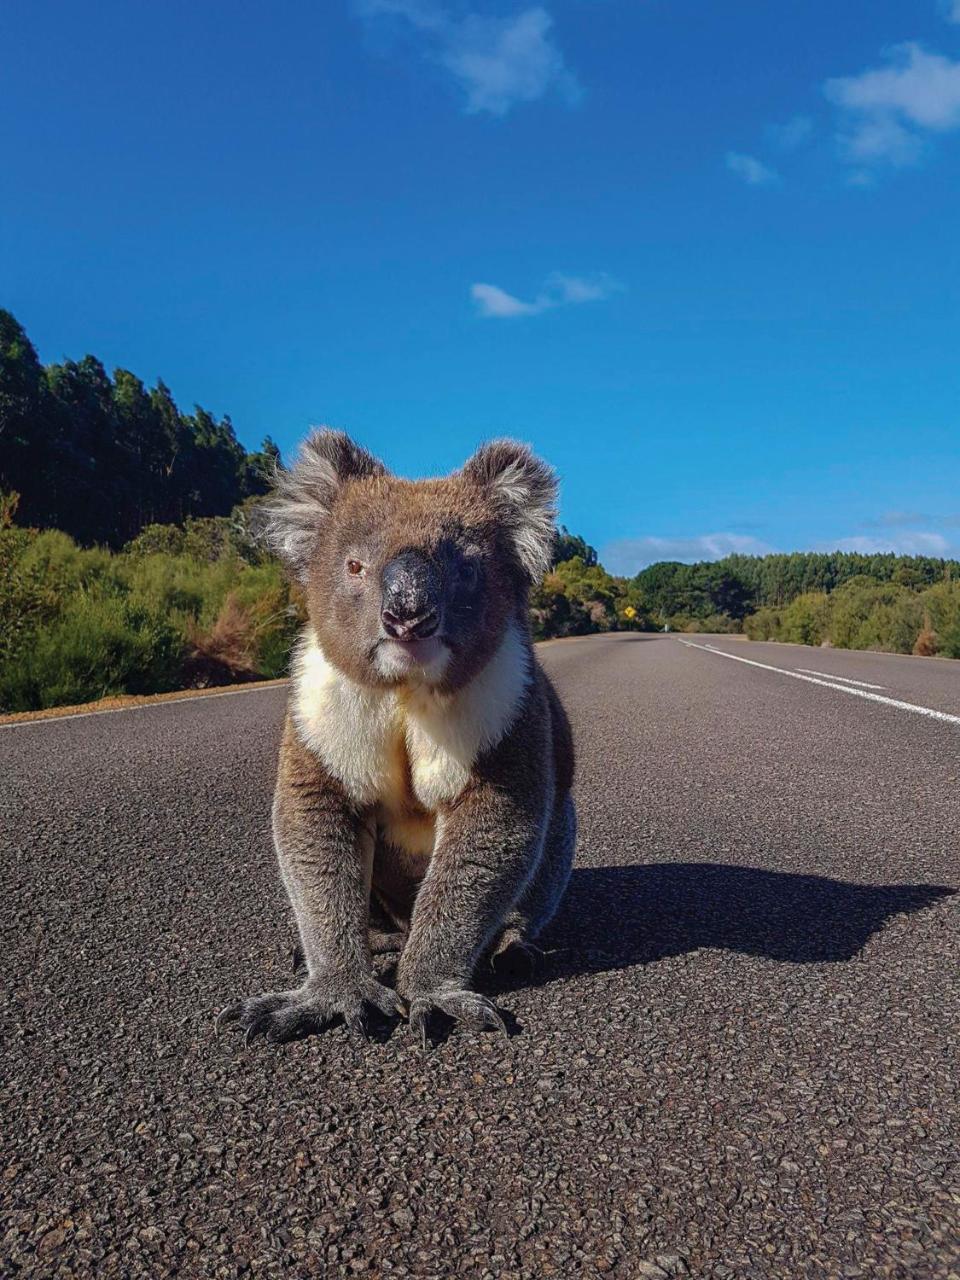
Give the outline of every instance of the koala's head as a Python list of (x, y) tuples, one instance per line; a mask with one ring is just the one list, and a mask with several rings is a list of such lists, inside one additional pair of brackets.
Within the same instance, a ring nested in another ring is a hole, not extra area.
[(462, 468), (448, 477), (411, 482), (389, 474), (383, 464), (341, 432), (320, 429), (307, 438), (292, 469), (278, 473), (276, 493), (269, 506), (268, 540), (304, 587), (312, 625), (327, 658), (352, 679), (372, 687), (421, 682), (449, 692), (466, 684), (489, 660), (511, 622), (524, 619), (529, 588), (549, 567), (555, 524), (556, 481), (552, 470), (521, 444), (503, 439), (482, 447)]

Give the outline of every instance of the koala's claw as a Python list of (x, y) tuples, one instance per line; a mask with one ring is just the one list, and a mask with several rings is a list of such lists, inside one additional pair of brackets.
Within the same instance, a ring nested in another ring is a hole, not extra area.
[(245, 1046), (261, 1035), (270, 1043), (279, 1044), (319, 1032), (340, 1018), (351, 1032), (366, 1038), (365, 1005), (371, 1005), (386, 1017), (404, 1017), (406, 1009), (397, 994), (371, 977), (355, 980), (327, 978), (307, 981), (300, 987), (289, 991), (270, 993), (234, 1002), (223, 1009), (216, 1019), (217, 1027), (236, 1022), (245, 1033)]
[(493, 1029), (508, 1037), (508, 1032), (504, 1020), (494, 1004), (480, 993), (468, 990), (446, 991), (442, 990), (411, 999), (409, 1018), (411, 1032), (419, 1036), (424, 1050), (429, 1048), (428, 1026), (431, 1013), (436, 1009), (472, 1030)]

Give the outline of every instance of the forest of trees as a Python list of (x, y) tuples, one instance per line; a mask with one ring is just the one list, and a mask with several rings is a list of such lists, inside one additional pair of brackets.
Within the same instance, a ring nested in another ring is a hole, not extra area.
[(62, 529), (82, 544), (123, 545), (149, 523), (183, 522), (188, 517), (224, 516), (247, 497), (266, 493), (279, 450), (268, 437), (259, 453), (248, 454), (237, 440), (229, 418), (217, 419), (198, 405), (190, 415), (180, 411), (162, 380), (149, 390), (132, 372), (118, 367), (111, 377), (94, 355), (43, 367), (25, 331), (10, 312), (0, 309), (0, 491), (19, 493), (18, 520), (21, 524)]
[(643, 569), (634, 579), (646, 606), (657, 619), (703, 619), (720, 614), (737, 622), (764, 607), (780, 608), (789, 604), (799, 596), (812, 592), (831, 593), (858, 576), (916, 591), (950, 579), (960, 580), (960, 561), (924, 556), (907, 556), (890, 553), (865, 554), (839, 551), (827, 553), (801, 552), (760, 556), (732, 555), (718, 561), (693, 563), (660, 562)]
[[(269, 437), (254, 455), (239, 445), (228, 417), (218, 421), (200, 407), (184, 415), (162, 382), (149, 389), (131, 372), (118, 368), (110, 377), (95, 356), (44, 367), (19, 323), (0, 309), (0, 713), (69, 704), (117, 694), (144, 693), (269, 677), (285, 672), (291, 644), (304, 617), (304, 599), (257, 536), (256, 508), (281, 457)], [(624, 629), (746, 633), (751, 638), (960, 657), (960, 562), (928, 557), (844, 553), (741, 556), (694, 564), (661, 561), (628, 578), (611, 575), (582, 536), (559, 529), (551, 569), (531, 594), (531, 627), (537, 640)]]

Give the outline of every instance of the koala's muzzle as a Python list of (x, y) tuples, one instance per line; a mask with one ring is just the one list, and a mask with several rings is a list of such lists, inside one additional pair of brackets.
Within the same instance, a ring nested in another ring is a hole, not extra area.
[(439, 627), (442, 592), (442, 579), (438, 566), (425, 554), (416, 550), (407, 550), (399, 554), (386, 565), (381, 574), (382, 594), (381, 619), (385, 630), (390, 637), (400, 640), (422, 639), (432, 635)]

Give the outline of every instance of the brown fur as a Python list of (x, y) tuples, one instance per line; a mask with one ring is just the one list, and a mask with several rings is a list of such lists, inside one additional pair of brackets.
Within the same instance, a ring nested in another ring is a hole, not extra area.
[[(490, 578), (486, 609), (471, 628), (469, 638), (456, 649), (443, 687), (445, 692), (464, 686), (490, 658), (508, 617), (519, 608), (526, 591), (521, 570), (505, 551), (495, 509), (473, 482), (460, 474), (447, 478), (413, 483), (390, 476), (361, 477), (345, 484), (320, 532), (306, 585), (308, 607), (321, 647), (335, 665), (360, 683), (376, 680), (356, 652), (356, 627), (363, 624), (354, 599), (339, 590), (340, 565), (361, 547), (372, 577), (401, 551), (413, 546), (436, 558), (451, 544), (469, 547)], [(368, 641), (373, 644), (377, 633), (370, 627)]]
[[(253, 1034), (281, 1040), (319, 1028), (338, 1015), (358, 1025), (368, 1004), (387, 1012), (399, 1008), (396, 994), (372, 977), (371, 950), (401, 944), (396, 989), (408, 1003), (411, 1025), (425, 1038), (430, 1011), (440, 1010), (473, 1026), (504, 1026), (495, 1006), (470, 987), (474, 966), (484, 953), (528, 945), (552, 917), (569, 877), (575, 833), (572, 736), (559, 698), (533, 655), (527, 620), (528, 587), (548, 563), (552, 540), (555, 486), (550, 471), (522, 446), (504, 441), (484, 448), (454, 476), (413, 483), (387, 475), (382, 465), (339, 433), (320, 433), (308, 442), (295, 469), (281, 480), (272, 529), (274, 542), (304, 586), (311, 624), (296, 661), (291, 708), (283, 738), (273, 826), (282, 873), (298, 923), (308, 975), (302, 986), (238, 1002), (223, 1012)], [(386, 600), (429, 622), (429, 640), (396, 640)], [(385, 594), (403, 572), (401, 594)]]

